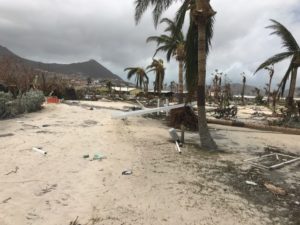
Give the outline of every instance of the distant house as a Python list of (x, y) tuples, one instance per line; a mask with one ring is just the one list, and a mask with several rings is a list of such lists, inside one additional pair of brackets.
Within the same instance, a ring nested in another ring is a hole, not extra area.
[(113, 89), (112, 90), (117, 94), (125, 94), (135, 96), (140, 93), (144, 91), (138, 88), (132, 87), (119, 87), (115, 86), (111, 88)]

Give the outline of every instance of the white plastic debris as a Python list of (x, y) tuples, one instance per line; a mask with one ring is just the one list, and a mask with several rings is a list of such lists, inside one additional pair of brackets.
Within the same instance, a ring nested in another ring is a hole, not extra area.
[(250, 185), (257, 186), (257, 183), (256, 183), (252, 181), (246, 181), (246, 184)]
[(36, 147), (32, 147), (32, 150), (40, 153), (44, 155), (45, 155), (47, 154), (48, 153), (40, 148)]

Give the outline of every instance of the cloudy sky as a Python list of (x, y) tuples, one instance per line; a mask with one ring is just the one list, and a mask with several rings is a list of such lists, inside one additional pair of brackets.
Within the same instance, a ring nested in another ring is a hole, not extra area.
[[(140, 66), (145, 67), (150, 63), (156, 44), (146, 44), (145, 41), (148, 36), (161, 34), (163, 27), (154, 30), (150, 10), (144, 15), (140, 24), (136, 26), (134, 20), (134, 0), (0, 0), (0, 43), (22, 57), (39, 61), (65, 63), (84, 61), (94, 59), (123, 78), (127, 77), (123, 70), (126, 66)], [(253, 72), (262, 61), (274, 54), (282, 51), (279, 38), (275, 36), (269, 36), (270, 30), (265, 29), (271, 18), (279, 21), (289, 29), (300, 45), (300, 0), (253, 0), (249, 1), (241, 0), (212, 0), (211, 4), (217, 12), (213, 48), (208, 60), (208, 82), (212, 78), (211, 74), (216, 68), (226, 73), (232, 82), (241, 82), (241, 73), (245, 72), (248, 78), (248, 83), (262, 87), (268, 80), (266, 71), (253, 76)], [(169, 63), (165, 63), (166, 69), (166, 81), (177, 80), (177, 62), (173, 60)], [(275, 84), (282, 77), (288, 62), (275, 65)], [(165, 13), (164, 17), (173, 17), (180, 4), (180, 0)], [(298, 84), (300, 85), (300, 76), (298, 76)], [(149, 73), (150, 78), (155, 76)]]

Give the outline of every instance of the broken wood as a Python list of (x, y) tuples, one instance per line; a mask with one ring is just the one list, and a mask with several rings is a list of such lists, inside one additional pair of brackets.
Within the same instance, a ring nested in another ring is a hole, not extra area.
[(6, 204), (6, 203), (13, 198), (10, 197), (2, 201), (2, 204)]
[(269, 191), (276, 195), (286, 195), (286, 192), (283, 188), (277, 187), (275, 185), (265, 182), (264, 185)]
[(239, 121), (222, 120), (218, 119), (207, 119), (207, 122), (212, 124), (216, 124), (228, 126), (241, 127), (253, 129), (268, 131), (284, 133), (285, 134), (289, 134), (300, 135), (300, 129), (292, 128), (279, 127), (275, 126), (261, 125), (249, 123), (246, 123)]
[[(270, 169), (275, 169), (287, 164), (293, 163), (294, 162), (300, 160), (300, 156), (299, 158), (297, 158), (284, 162), (271, 166), (270, 165)], [(278, 153), (277, 155), (279, 155)]]
[(19, 168), (20, 167), (16, 166), (15, 170), (13, 170), (6, 174), (4, 175), (9, 175), (13, 173), (17, 173), (17, 172)]

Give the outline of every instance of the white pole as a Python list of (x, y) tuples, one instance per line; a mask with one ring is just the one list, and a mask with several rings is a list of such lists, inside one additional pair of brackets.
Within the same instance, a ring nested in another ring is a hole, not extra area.
[[(186, 105), (184, 104), (180, 104), (176, 105), (173, 105), (165, 107), (161, 107), (157, 108), (149, 109), (148, 108), (143, 110), (133, 111), (128, 112), (124, 113), (125, 112), (119, 113), (112, 114), (112, 118), (124, 118), (132, 116), (144, 115), (145, 114), (154, 113), (160, 111), (167, 111), (169, 110), (178, 108), (183, 107)], [(194, 101), (193, 104), (195, 104)]]

